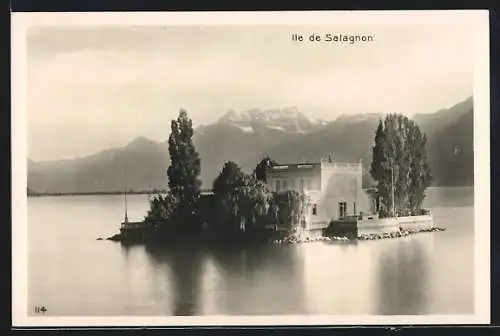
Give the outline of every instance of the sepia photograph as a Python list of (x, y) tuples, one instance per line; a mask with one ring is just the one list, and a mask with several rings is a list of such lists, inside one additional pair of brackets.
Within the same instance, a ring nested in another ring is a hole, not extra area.
[(12, 15), (12, 44), (13, 326), (135, 326), (413, 324), (489, 324), (490, 294), (489, 62), (488, 11), (350, 12), (64, 13), (21, 13)]

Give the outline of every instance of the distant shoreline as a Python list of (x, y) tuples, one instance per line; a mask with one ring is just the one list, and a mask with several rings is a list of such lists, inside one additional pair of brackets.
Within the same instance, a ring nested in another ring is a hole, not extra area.
[[(28, 192), (27, 195), (29, 197), (37, 197), (60, 196), (81, 196), (104, 195), (123, 195), (126, 193), (123, 191), (103, 191), (101, 192), (66, 192), (54, 193), (50, 192), (44, 193)], [(165, 193), (167, 190), (153, 190), (151, 191), (127, 191), (127, 195), (143, 195), (161, 193)]]
[[(110, 195), (124, 195), (125, 191), (102, 191), (100, 192), (59, 192), (61, 193), (53, 192), (42, 193), (34, 192), (28, 192), (27, 195), (29, 197), (40, 197), (63, 196), (87, 196)], [(127, 191), (127, 194), (132, 195), (148, 195), (160, 193), (166, 193), (168, 190), (144, 190), (140, 191)], [(429, 190), (443, 188), (474, 188), (474, 185), (465, 185), (463, 186), (432, 186), (427, 189)], [(202, 190), (203, 192), (207, 190)]]

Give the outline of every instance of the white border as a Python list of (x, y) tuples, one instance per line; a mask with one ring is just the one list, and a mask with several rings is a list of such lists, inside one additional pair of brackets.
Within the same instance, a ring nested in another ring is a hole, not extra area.
[(476, 315), (490, 318), (490, 295), (491, 291), (490, 256), (491, 247), (490, 242), (491, 211), (490, 206), (490, 115), (489, 56), (489, 27), (488, 12), (484, 11), (484, 19), (477, 22), (477, 29), (475, 33), (476, 48), (474, 54), (474, 155), (474, 171), (475, 243), (475, 311)]
[[(12, 245), (12, 321), (14, 327), (41, 326), (59, 327), (78, 326), (189, 326), (248, 325), (309, 325), (442, 324), (487, 324), (490, 319), (490, 183), (489, 102), (489, 41), (488, 11), (424, 11), (308, 12), (240, 12), (158, 13), (12, 13), (12, 126), (12, 198), (13, 202)], [(325, 24), (332, 25), (332, 21), (336, 24), (389, 25), (412, 24), (448, 24), (461, 23), (474, 24), (476, 41), (474, 73), (474, 131), (475, 165), (475, 315), (382, 316), (324, 316), (251, 316), (163, 317), (62, 317), (27, 317), (27, 235), (26, 216), (27, 202), (26, 193), (27, 179), (26, 130), (27, 126), (25, 101), (26, 79), (25, 69), (26, 51), (25, 39), (27, 26), (56, 25), (85, 26), (92, 25), (277, 25)]]

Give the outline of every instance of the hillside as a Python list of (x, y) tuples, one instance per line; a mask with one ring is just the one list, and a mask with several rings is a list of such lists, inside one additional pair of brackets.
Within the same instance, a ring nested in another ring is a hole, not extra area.
[[(144, 190), (152, 188), (166, 187), (166, 181), (164, 177), (169, 161), (166, 143), (158, 143), (147, 139), (143, 137), (139, 137), (123, 148), (109, 149), (88, 157), (71, 160), (44, 162), (28, 162), (28, 187), (37, 192), (84, 192), (107, 191), (119, 191), (125, 189), (125, 174), (127, 174), (128, 188), (135, 190)], [(124, 167), (128, 167), (126, 172)]]
[[(251, 171), (259, 159), (268, 154), (280, 162), (315, 161), (330, 154), (337, 161), (363, 161), (367, 173), (369, 165), (374, 132), (381, 114), (344, 115), (329, 123), (309, 119), (293, 107), (284, 109), (266, 110), (253, 109), (239, 113), (230, 110), (214, 124), (200, 127), (195, 132), (194, 141), (202, 160), (202, 174), (203, 188), (211, 188), (212, 182), (226, 160), (237, 161), (246, 171)], [(134, 190), (163, 189), (167, 186), (166, 172), (169, 162), (166, 142), (156, 142), (139, 136), (125, 147), (106, 150), (87, 157), (71, 160), (40, 162), (28, 161), (28, 187), (36, 192), (78, 192), (119, 191), (125, 189), (125, 167), (127, 167), (127, 187)], [(474, 161), (473, 142), (473, 109), (472, 98), (451, 107), (431, 114), (421, 114), (414, 117), (428, 137), (428, 148), (429, 162), (434, 178), (434, 184), (444, 186), (472, 185)], [(365, 182), (370, 179), (365, 173)]]
[(445, 128), (455, 124), (465, 115), (473, 112), (473, 101), (472, 97), (471, 97), (449, 108), (440, 110), (435, 113), (429, 114), (416, 114), (413, 118), (425, 132), (428, 137), (432, 137), (436, 135), (437, 132), (441, 131)]
[[(125, 189), (125, 167), (128, 167), (127, 176), (127, 187), (134, 190), (164, 189), (167, 185), (166, 171), (169, 164), (168, 147), (166, 142), (159, 143), (143, 137), (138, 137), (125, 147), (106, 150), (87, 157), (71, 160), (36, 162), (28, 159), (28, 184), (31, 189), (38, 192), (68, 192), (118, 191)], [(213, 180), (219, 172), (225, 161), (230, 159), (251, 170), (255, 165), (254, 158), (271, 146), (288, 141), (299, 135), (321, 129), (325, 123), (318, 120), (310, 120), (295, 108), (265, 110), (253, 109), (241, 112), (229, 111), (213, 124), (196, 128), (194, 135), (194, 141), (202, 161), (202, 174), (203, 188), (210, 188)]]
[(429, 164), (434, 177), (434, 182), (436, 185), (457, 186), (468, 185), (474, 185), (474, 149), (473, 126), (473, 110), (471, 106), (467, 111), (461, 114), (459, 119), (436, 131), (433, 135), (429, 137), (428, 147), (429, 157)]

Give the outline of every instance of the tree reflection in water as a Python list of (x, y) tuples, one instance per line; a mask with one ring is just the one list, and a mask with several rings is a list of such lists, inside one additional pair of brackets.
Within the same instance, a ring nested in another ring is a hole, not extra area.
[(303, 300), (302, 261), (295, 247), (280, 247), (266, 246), (214, 248), (203, 247), (191, 246), (161, 247), (147, 247), (146, 250), (157, 270), (165, 266), (169, 269), (165, 274), (172, 298), (171, 314), (179, 316), (187, 316), (211, 314), (224, 315), (259, 315), (302, 314), (304, 309)]
[(413, 237), (408, 240), (391, 241), (382, 252), (380, 256), (378, 269), (377, 308), (376, 315), (418, 315), (427, 313), (430, 293), (428, 267), (428, 258), (425, 241), (420, 240), (416, 237)]
[(168, 265), (170, 277), (166, 280), (171, 289), (172, 299), (172, 314), (176, 316), (188, 316), (199, 315), (199, 304), (201, 287), (203, 256), (204, 251), (201, 247), (193, 245), (187, 246), (154, 247), (148, 246), (146, 250), (151, 257), (152, 261), (160, 265)]
[(138, 248), (142, 248), (143, 246), (142, 244), (129, 242), (120, 242), (120, 246), (121, 252), (123, 256), (125, 261), (127, 262), (129, 261), (130, 253), (133, 249)]

